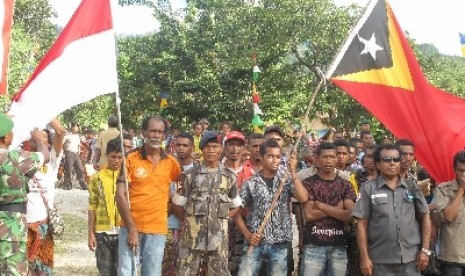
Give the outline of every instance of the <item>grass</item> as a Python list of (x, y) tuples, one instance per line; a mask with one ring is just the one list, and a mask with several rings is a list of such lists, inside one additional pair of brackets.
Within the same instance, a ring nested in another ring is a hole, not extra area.
[(62, 276), (75, 275), (84, 275), (88, 276), (99, 275), (96, 267), (92, 266), (89, 266), (81, 255), (81, 250), (73, 251), (73, 245), (84, 242), (87, 243), (87, 219), (79, 216), (64, 213), (62, 215), (65, 222), (65, 232), (61, 238), (55, 240), (55, 261), (58, 258), (64, 258), (73, 264), (54, 268), (54, 275)]

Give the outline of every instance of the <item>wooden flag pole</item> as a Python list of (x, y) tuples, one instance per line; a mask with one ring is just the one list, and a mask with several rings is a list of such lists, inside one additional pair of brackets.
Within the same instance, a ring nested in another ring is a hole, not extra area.
[[(288, 178), (289, 174), (287, 171), (281, 179), (280, 183), (276, 192), (273, 198), (269, 208), (265, 214), (265, 216), (256, 233), (262, 236), (266, 226), (270, 218), (272, 213), (277, 206), (279, 198), (283, 190)], [(317, 95), (322, 86), (326, 79), (323, 76), (314, 91), (305, 112), (304, 117), (301, 121), (302, 129), (305, 130), (306, 126), (306, 121), (308, 121), (308, 117), (310, 110), (314, 104)], [(291, 154), (295, 154), (299, 145), (302, 131), (301, 131), (298, 136), (295, 142), (291, 151)], [(249, 245), (247, 253), (250, 256), (255, 247), (253, 245)], [(320, 69), (319, 71), (321, 75), (322, 74)]]

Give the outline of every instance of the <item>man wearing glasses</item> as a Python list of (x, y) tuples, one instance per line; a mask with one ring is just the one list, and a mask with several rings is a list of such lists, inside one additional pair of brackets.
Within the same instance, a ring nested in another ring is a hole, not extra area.
[(399, 175), (400, 171), (400, 150), (395, 145), (382, 145), (374, 152), (374, 161), (380, 175), (374, 180), (366, 182), (360, 189), (359, 199), (352, 214), (357, 218), (357, 238), (360, 255), (360, 267), (363, 275), (421, 275), (420, 271), (427, 267), (430, 253), (429, 245), (431, 225), (428, 207), (422, 193), (411, 180), (401, 179)]

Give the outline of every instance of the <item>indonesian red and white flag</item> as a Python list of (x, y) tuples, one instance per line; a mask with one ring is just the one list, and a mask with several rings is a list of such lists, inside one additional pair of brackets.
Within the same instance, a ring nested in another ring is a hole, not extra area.
[(2, 38), (0, 41), (0, 95), (3, 95), (7, 94), (7, 76), (9, 56), (9, 48), (11, 35), (11, 31), (13, 22), (14, 4), (14, 0), (0, 0), (0, 21), (2, 25)]
[(41, 61), (27, 82), (14, 97), (12, 104), (8, 113), (13, 116), (15, 125), (13, 130), (14, 136), (12, 147), (16, 147), (30, 136), (30, 131), (36, 127), (42, 128), (57, 115), (73, 106), (90, 100), (101, 95), (118, 91), (118, 87), (116, 63), (116, 51), (110, 0), (83, 0), (51, 48)]

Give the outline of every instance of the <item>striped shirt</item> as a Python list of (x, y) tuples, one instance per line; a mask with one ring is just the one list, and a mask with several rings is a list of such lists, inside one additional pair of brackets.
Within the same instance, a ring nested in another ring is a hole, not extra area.
[(91, 177), (88, 187), (89, 193), (89, 210), (96, 211), (96, 217), (95, 232), (110, 232), (114, 230), (114, 226), (117, 225), (120, 219), (119, 213), (116, 207), (115, 197), (116, 185), (116, 181), (120, 172), (106, 168)]

